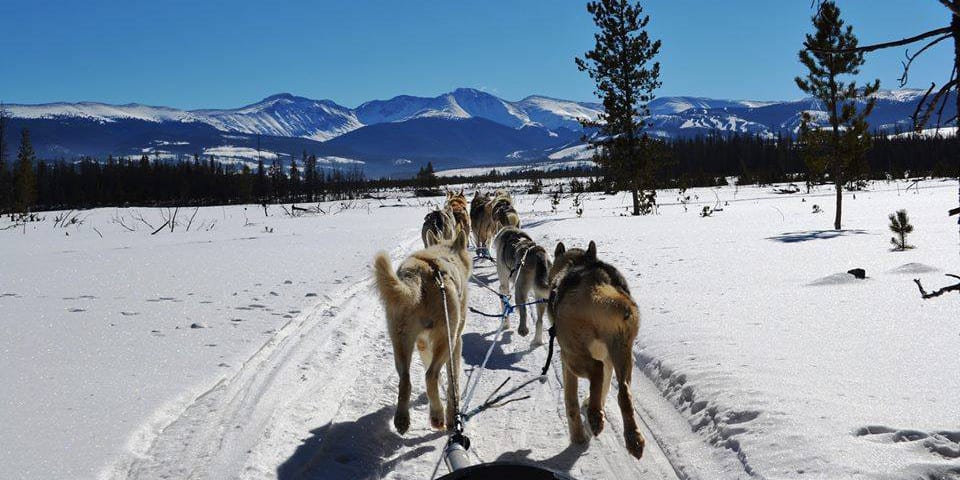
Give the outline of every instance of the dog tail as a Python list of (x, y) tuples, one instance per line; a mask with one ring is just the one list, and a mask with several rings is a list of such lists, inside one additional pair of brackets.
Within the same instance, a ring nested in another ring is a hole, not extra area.
[(604, 283), (594, 287), (591, 298), (594, 303), (604, 306), (614, 311), (621, 312), (624, 320), (639, 319), (638, 307), (631, 297), (611, 284)]
[(392, 267), (389, 257), (385, 252), (380, 252), (375, 259), (374, 266), (376, 283), (382, 300), (385, 304), (410, 306), (419, 303), (421, 294), (420, 281), (420, 277), (416, 275), (409, 277), (410, 282), (406, 282), (400, 279)]

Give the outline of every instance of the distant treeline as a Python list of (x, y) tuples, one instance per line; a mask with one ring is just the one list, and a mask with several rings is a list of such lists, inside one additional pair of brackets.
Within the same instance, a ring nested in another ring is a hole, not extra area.
[[(133, 205), (206, 205), (240, 203), (310, 202), (356, 198), (366, 195), (381, 196), (387, 188), (412, 188), (431, 193), (446, 185), (506, 180), (530, 180), (535, 183), (548, 178), (601, 176), (602, 172), (588, 167), (549, 171), (517, 171), (502, 173), (493, 168), (486, 174), (468, 177), (435, 177), (432, 164), (413, 179), (367, 179), (361, 169), (335, 170), (318, 166), (316, 156), (307, 155), (287, 166), (272, 158), (268, 166), (261, 161), (255, 166), (232, 164), (197, 156), (191, 161), (166, 162), (151, 161), (146, 155), (138, 159), (119, 158), (48, 161), (34, 159), (27, 132), (23, 132), (15, 161), (11, 164), (4, 155), (0, 155), (0, 212)], [(792, 181), (821, 182), (808, 172), (794, 140), (790, 138), (763, 138), (751, 136), (731, 136), (672, 140), (663, 145), (664, 167), (657, 175), (660, 187), (690, 187), (723, 184), (729, 176), (740, 176), (740, 184)], [(859, 174), (861, 179), (882, 179), (891, 176), (901, 178), (905, 175), (957, 176), (960, 169), (960, 142), (954, 137), (896, 137), (876, 136)], [(603, 188), (603, 182), (588, 182), (594, 188)], [(0, 143), (0, 152), (7, 149)]]

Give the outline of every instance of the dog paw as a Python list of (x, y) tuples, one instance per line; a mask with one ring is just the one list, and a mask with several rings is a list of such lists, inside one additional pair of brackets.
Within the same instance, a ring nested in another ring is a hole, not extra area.
[(442, 411), (438, 412), (431, 412), (430, 417), (430, 423), (432, 428), (439, 430), (444, 430), (445, 428), (444, 416)]
[(570, 436), (570, 440), (572, 444), (581, 445), (588, 443), (589, 437), (583, 428), (572, 430)]
[(394, 425), (398, 433), (402, 435), (409, 429), (410, 423), (409, 413), (405, 412), (397, 411), (394, 417)]
[(587, 415), (590, 428), (594, 436), (598, 436), (602, 431), (604, 427), (605, 423), (605, 415), (603, 411), (599, 409), (595, 411), (590, 409), (588, 409)]
[(645, 444), (645, 440), (642, 434), (636, 430), (631, 431), (625, 431), (624, 436), (626, 443), (626, 447), (629, 453), (639, 460), (642, 456)]

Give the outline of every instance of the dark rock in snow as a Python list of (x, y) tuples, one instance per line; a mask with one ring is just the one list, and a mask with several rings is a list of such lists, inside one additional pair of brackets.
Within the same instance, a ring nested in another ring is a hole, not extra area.
[(866, 274), (864, 269), (860, 268), (855, 268), (850, 270), (846, 273), (848, 273), (859, 279), (864, 279), (866, 278)]

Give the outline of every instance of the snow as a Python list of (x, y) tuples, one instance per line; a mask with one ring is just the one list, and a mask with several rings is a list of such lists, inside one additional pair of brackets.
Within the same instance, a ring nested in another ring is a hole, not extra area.
[(358, 160), (343, 157), (333, 156), (324, 156), (322, 157), (318, 157), (317, 160), (318, 164), (338, 165), (345, 164), (352, 164), (361, 165), (366, 162)]
[[(180, 209), (176, 230), (150, 234), (172, 211), (149, 208), (80, 211), (81, 226), (52, 227), (55, 212), (43, 213), (46, 221), (0, 232), (5, 263), (0, 282), (0, 349), (5, 357), (0, 366), (0, 462), (6, 478), (429, 478), (446, 439), (428, 428), (421, 366), (415, 360), (411, 432), (397, 437), (391, 425), (397, 382), (379, 300), (371, 287), (369, 265), (376, 250), (386, 249), (396, 261), (418, 247), (422, 217), (438, 199), (394, 199), (324, 203), (325, 215), (286, 216), (279, 207), (236, 206), (199, 208), (189, 233), (185, 227), (195, 209)], [(586, 194), (583, 218), (577, 218), (568, 196), (553, 213), (545, 196), (516, 195), (518, 209), (531, 236), (552, 251), (556, 240), (577, 247), (595, 239), (602, 257), (617, 266), (628, 280), (642, 311), (641, 334), (635, 347), (634, 401), (649, 442), (644, 460), (633, 461), (623, 449), (614, 391), (607, 405), (608, 428), (585, 449), (568, 446), (556, 357), (545, 383), (536, 382), (524, 391), (532, 397), (480, 414), (467, 425), (473, 461), (537, 461), (580, 478), (677, 478), (674, 468), (686, 478), (934, 478), (958, 470), (960, 404), (958, 294), (922, 301), (911, 279), (920, 278), (928, 289), (950, 284), (944, 273), (958, 273), (957, 223), (943, 214), (956, 205), (956, 181), (927, 180), (906, 192), (907, 183), (878, 183), (845, 198), (845, 231), (831, 231), (833, 193), (825, 188), (809, 194), (775, 195), (770, 187), (691, 188), (689, 204), (680, 203), (676, 190), (661, 191), (658, 216), (623, 217), (630, 197)], [(515, 384), (535, 376), (545, 359), (544, 348), (529, 349), (529, 340), (510, 332), (494, 354), (477, 392), (483, 398), (509, 375)], [(497, 322), (471, 315), (464, 336), (464, 367), (469, 373), (482, 358)], [(899, 253), (889, 250), (886, 214), (906, 207), (917, 230), (907, 240), (917, 248)], [(480, 310), (497, 311), (497, 298), (472, 284), (469, 303)], [(491, 264), (479, 264), (477, 277), (495, 282)], [(866, 268), (867, 279), (858, 281), (843, 272), (855, 267)], [(723, 210), (701, 219), (701, 206), (719, 204)], [(810, 213), (814, 203), (826, 212)]]
[(227, 145), (203, 149), (203, 156), (213, 156), (219, 159), (237, 159), (247, 161), (256, 161), (259, 157), (266, 161), (278, 158), (277, 154), (271, 151), (263, 150), (258, 151), (257, 149), (248, 147), (241, 147), (229, 145)]
[(931, 128), (923, 129), (918, 133), (913, 131), (890, 135), (889, 138), (908, 138), (916, 136), (927, 138), (938, 137), (936, 136), (945, 137), (951, 137), (956, 136), (957, 127), (941, 127), (937, 128)]
[(487, 175), (491, 170), (495, 170), (501, 174), (512, 173), (526, 171), (541, 171), (546, 172), (565, 169), (580, 168), (589, 168), (595, 166), (593, 160), (567, 160), (563, 161), (555, 161), (523, 164), (521, 165), (502, 165), (482, 167), (470, 167), (436, 171), (437, 177), (466, 176), (464, 177)]
[(564, 148), (552, 153), (547, 157), (553, 160), (560, 160), (564, 159), (569, 160), (592, 160), (597, 150), (588, 144), (579, 144)]
[(82, 102), (78, 103), (54, 103), (35, 105), (5, 105), (11, 117), (30, 119), (52, 119), (60, 117), (83, 118), (103, 123), (112, 123), (119, 119), (141, 120), (158, 123), (168, 121), (177, 121), (190, 122), (199, 120), (188, 112), (172, 108), (147, 106), (138, 104), (114, 105), (92, 102)]

